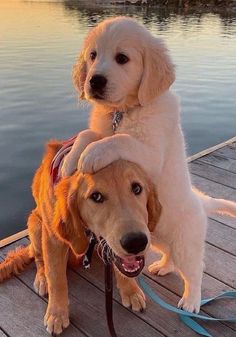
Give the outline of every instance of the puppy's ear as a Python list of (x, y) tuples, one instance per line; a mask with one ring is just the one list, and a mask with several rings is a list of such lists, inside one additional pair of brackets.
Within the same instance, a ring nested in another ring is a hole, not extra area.
[(80, 98), (83, 99), (84, 99), (84, 85), (86, 78), (87, 74), (87, 70), (86, 63), (84, 56), (85, 53), (82, 51), (78, 58), (76, 63), (73, 68), (72, 75), (72, 80), (74, 85), (76, 89), (80, 94)]
[(138, 93), (138, 98), (141, 105), (144, 106), (156, 97), (163, 92), (168, 89), (175, 79), (175, 75), (174, 66), (169, 55), (168, 56), (168, 51), (162, 40), (158, 38), (150, 37), (149, 41), (144, 49), (143, 62), (143, 73)]
[(154, 185), (151, 183), (149, 183), (149, 188), (147, 205), (148, 215), (148, 227), (150, 232), (153, 232), (160, 217), (161, 213), (161, 205), (160, 205)]
[(79, 211), (79, 207), (77, 197), (77, 193), (79, 180), (75, 173), (74, 176), (63, 179), (58, 184), (55, 188), (56, 203), (55, 208), (55, 212), (53, 222), (53, 229), (56, 236), (70, 246), (75, 255), (83, 254), (87, 247), (88, 241), (85, 232), (83, 222), (80, 215)]

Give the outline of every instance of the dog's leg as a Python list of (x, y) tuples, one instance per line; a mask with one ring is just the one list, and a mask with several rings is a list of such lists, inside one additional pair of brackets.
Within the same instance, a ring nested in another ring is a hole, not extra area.
[(65, 328), (69, 326), (68, 298), (68, 292), (66, 272), (67, 263), (68, 255), (68, 247), (64, 243), (59, 241), (52, 233), (48, 233), (46, 228), (43, 228), (43, 252), (45, 264), (45, 270), (48, 286), (49, 299), (46, 313), (44, 317), (44, 324), (47, 328), (47, 331), (52, 334), (60, 334), (63, 330)]
[(44, 265), (42, 250), (42, 221), (36, 209), (34, 210), (33, 210), (28, 219), (28, 223), (29, 235), (31, 243), (31, 247), (32, 251), (31, 253), (34, 257), (37, 270), (35, 279), (34, 283), (34, 287), (37, 293), (41, 296), (45, 296), (48, 292), (47, 287), (47, 281), (46, 281)]
[(73, 145), (71, 150), (66, 156), (64, 159), (63, 164), (61, 170), (62, 177), (70, 176), (76, 169), (77, 168), (77, 164), (81, 154), (88, 145), (89, 144), (96, 141), (101, 138), (98, 134), (91, 130), (84, 130), (79, 133)]
[(201, 287), (204, 263), (204, 248), (205, 232), (207, 219), (205, 217), (197, 216), (195, 213), (195, 220), (192, 216), (192, 224), (189, 220), (183, 228), (182, 232), (178, 241), (174, 242), (174, 246), (172, 248), (172, 253), (176, 268), (178, 270), (184, 281), (184, 291), (183, 296), (178, 305), (180, 307), (190, 312), (199, 312), (200, 308), (201, 294)]
[(203, 263), (201, 257), (192, 261), (190, 257), (189, 260), (184, 263), (178, 268), (181, 275), (184, 281), (184, 292), (182, 297), (178, 304), (178, 306), (189, 312), (194, 312), (198, 313), (200, 309), (201, 295), (201, 287), (203, 271)]
[(143, 311), (146, 307), (146, 300), (145, 296), (143, 292), (138, 285), (135, 279), (133, 278), (129, 278), (125, 276), (118, 271), (116, 267), (114, 267), (115, 274), (117, 282), (117, 287), (119, 290), (122, 301), (122, 304), (126, 307), (131, 307), (133, 311)]
[[(107, 166), (116, 160), (121, 159), (133, 162), (140, 166), (150, 177), (155, 176), (160, 172), (163, 164), (163, 150), (158, 148), (152, 148), (141, 141), (127, 134), (117, 134), (112, 136), (103, 138), (95, 143), (88, 145), (81, 155), (78, 164), (78, 170), (83, 173), (93, 173)], [(158, 158), (158, 162), (157, 166), (153, 165), (150, 165), (150, 158)]]
[(159, 276), (163, 276), (169, 273), (174, 272), (175, 269), (173, 261), (171, 257), (171, 253), (169, 245), (163, 243), (159, 243), (152, 238), (152, 244), (151, 248), (155, 251), (163, 253), (162, 254), (162, 258), (158, 261), (156, 261), (150, 265), (149, 264), (148, 271), (152, 274), (158, 274)]

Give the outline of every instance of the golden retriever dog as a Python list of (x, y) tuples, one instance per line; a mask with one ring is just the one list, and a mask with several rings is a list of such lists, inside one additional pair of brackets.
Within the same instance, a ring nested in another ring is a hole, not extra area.
[(236, 204), (229, 201), (211, 198), (193, 189), (187, 164), (184, 139), (180, 119), (180, 106), (179, 99), (169, 89), (175, 78), (174, 66), (164, 42), (159, 38), (155, 37), (142, 26), (132, 19), (127, 17), (118, 17), (106, 20), (90, 31), (85, 41), (84, 45), (74, 69), (73, 76), (75, 86), (82, 98), (89, 100), (93, 106), (90, 118), (89, 129), (79, 134), (71, 151), (64, 162), (62, 169), (63, 176), (69, 176), (77, 167), (80, 172), (88, 173), (95, 172), (115, 161), (121, 159), (136, 163), (144, 170), (155, 185), (162, 208), (161, 216), (153, 237), (153, 246), (163, 254), (162, 260), (156, 262), (149, 267), (150, 272), (164, 275), (175, 270), (179, 272), (184, 281), (184, 294), (178, 305), (191, 312), (198, 312), (200, 307), (204, 252), (204, 245), (207, 223), (207, 215), (213, 212), (220, 212), (236, 216)]
[(158, 203), (154, 187), (145, 173), (135, 164), (120, 160), (113, 163), (95, 174), (84, 174), (77, 172), (73, 175), (58, 182), (56, 186), (53, 186), (50, 174), (51, 163), (56, 153), (61, 147), (60, 142), (51, 142), (48, 146), (41, 165), (37, 171), (34, 178), (32, 188), (36, 206), (29, 217), (28, 224), (30, 243), (28, 247), (21, 248), (9, 253), (4, 262), (0, 264), (0, 282), (14, 274), (22, 270), (34, 257), (37, 269), (34, 285), (36, 291), (42, 296), (48, 293), (49, 297), (48, 306), (44, 319), (44, 323), (49, 333), (59, 334), (69, 325), (68, 296), (66, 273), (67, 264), (68, 260), (79, 256), (85, 252), (88, 245), (88, 239), (85, 233), (85, 229), (90, 229), (98, 238), (102, 237), (107, 243), (112, 251), (116, 278), (123, 305), (139, 312), (145, 308), (145, 297), (134, 278), (144, 266), (144, 255), (150, 244), (150, 234), (154, 229), (159, 217), (161, 208)]

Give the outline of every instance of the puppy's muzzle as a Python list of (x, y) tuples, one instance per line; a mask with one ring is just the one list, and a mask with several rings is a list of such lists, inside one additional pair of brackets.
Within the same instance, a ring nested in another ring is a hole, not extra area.
[(148, 243), (148, 239), (146, 235), (142, 232), (129, 232), (121, 238), (120, 243), (122, 247), (127, 253), (131, 254), (135, 254), (135, 255), (145, 250), (146, 247)]
[[(104, 94), (104, 90), (106, 86), (107, 82), (107, 79), (102, 75), (97, 74), (93, 76), (92, 76), (90, 80), (90, 81), (91, 92), (96, 96), (96, 95), (101, 96)], [(102, 97), (97, 97), (100, 98)]]

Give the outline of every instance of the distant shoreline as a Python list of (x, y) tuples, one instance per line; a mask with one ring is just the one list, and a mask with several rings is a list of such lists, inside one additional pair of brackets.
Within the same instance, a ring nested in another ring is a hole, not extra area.
[(147, 7), (151, 6), (160, 7), (177, 7), (181, 9), (189, 9), (187, 8), (196, 9), (209, 9), (218, 8), (231, 9), (236, 8), (236, 0), (208, 0), (210, 1), (202, 0), (76, 0), (72, 0), (72, 1), (88, 6), (115, 5), (119, 5), (138, 6)]

